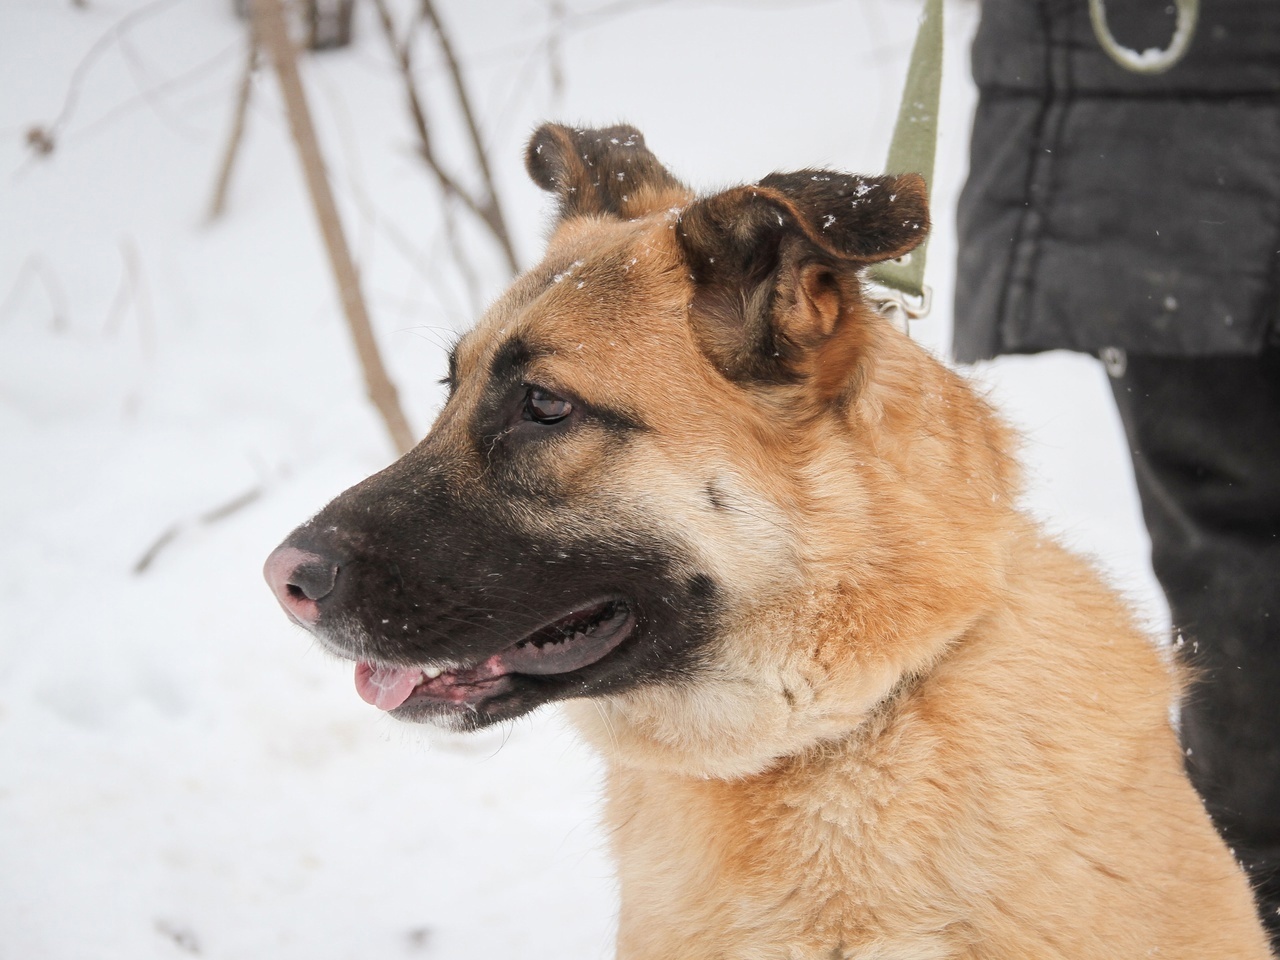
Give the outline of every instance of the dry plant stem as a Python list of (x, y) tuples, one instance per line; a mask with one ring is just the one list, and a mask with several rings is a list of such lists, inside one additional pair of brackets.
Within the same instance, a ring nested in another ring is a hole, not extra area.
[(481, 282), (468, 258), (463, 251), (459, 228), (452, 203), (446, 198), (442, 205), (442, 213), (444, 224), (445, 241), (449, 250), (454, 252), (453, 260), (466, 289), (471, 315), (477, 315), (482, 311), (484, 304)]
[(194, 141), (201, 139), (200, 131), (188, 121), (183, 111), (174, 109), (159, 92), (175, 78), (170, 77), (158, 82), (153, 80), (154, 70), (134, 45), (130, 34), (122, 31), (117, 38), (117, 48), (121, 58), (132, 76), (139, 95), (156, 117), (176, 133)]
[(103, 326), (103, 333), (113, 337), (119, 330), (128, 307), (132, 306), (138, 329), (139, 338), (143, 355), (149, 359), (154, 356), (156, 341), (155, 333), (156, 327), (148, 288), (143, 271), (141, 258), (136, 241), (130, 235), (121, 238), (119, 245), (123, 267), (121, 283)]
[(432, 0), (422, 0), (422, 13), (434, 31), (449, 72), (457, 100), (467, 128), (484, 186), (485, 196), (479, 203), (479, 213), (501, 247), (507, 259), (509, 269), (514, 276), (519, 270), (508, 230), (500, 207), (486, 151), (462, 72), (451, 42)]
[(96, 62), (110, 47), (142, 21), (153, 16), (174, 5), (179, 0), (154, 0), (118, 19), (102, 36), (97, 39), (77, 65), (68, 84), (68, 88), (59, 112), (55, 119), (43, 127), (51, 141), (56, 141), (61, 131), (74, 114), (86, 77)]
[(259, 41), (271, 57), (281, 86), (292, 137), (300, 159), (338, 288), (343, 307), (364, 373), (368, 396), (380, 413), (397, 452), (405, 453), (414, 445), (414, 437), (400, 406), (396, 390), (385, 370), (372, 330), (359, 282), (359, 277), (350, 253), (327, 176), (298, 69), (296, 50), (288, 34), (281, 0), (254, 0), (254, 24)]
[(231, 131), (223, 155), (207, 218), (211, 222), (220, 218), (224, 212), (234, 167), (244, 135), (253, 86), (253, 76), (257, 66), (259, 49), (255, 32), (250, 24), (247, 30), (247, 52), (238, 90)]
[(57, 334), (65, 332), (69, 327), (69, 313), (67, 297), (56, 274), (41, 256), (32, 254), (24, 261), (9, 292), (0, 304), (0, 323), (7, 321), (17, 310), (23, 300), (29, 284), (36, 280), (42, 284), (50, 307), (50, 329)]
[(385, 38), (394, 55), (405, 84), (406, 95), (412, 121), (420, 142), (419, 147), (420, 153), (445, 193), (458, 199), (479, 217), (483, 218), (483, 214), (476, 199), (444, 170), (436, 158), (429, 126), (426, 119), (425, 111), (413, 80), (412, 54), (408, 40), (402, 43), (397, 39), (394, 20), (384, 0), (373, 0)]
[[(411, 43), (408, 37), (403, 41), (398, 39), (394, 20), (385, 0), (372, 0), (385, 38), (394, 56), (403, 80), (411, 119), (419, 139), (419, 149), (421, 156), (447, 198), (455, 198), (484, 224), (502, 251), (510, 274), (514, 277), (519, 268), (504, 219), (497, 203), (487, 159), (479, 143), (469, 99), (455, 60), (450, 70), (459, 104), (471, 131), (478, 158), (478, 166), (485, 184), (486, 196), (478, 198), (445, 170), (436, 154), (424, 106), (414, 81)], [(445, 39), (441, 44), (447, 60), (452, 56), (452, 48)], [(437, 28), (437, 38), (445, 35)]]
[(549, 76), (553, 102), (558, 105), (562, 102), (565, 88), (565, 81), (563, 61), (563, 35), (565, 19), (567, 15), (563, 0), (549, 0), (548, 9), (551, 25), (546, 45)]
[(455, 199), (486, 225), (504, 250), (512, 276), (517, 272), (509, 244), (504, 244), (501, 236), (494, 233), (480, 202), (472, 194), (445, 171), (436, 158), (426, 114), (413, 77), (412, 51), (409, 36), (403, 42), (397, 39), (394, 20), (384, 0), (372, 0), (385, 38), (399, 68), (404, 85), (411, 120), (419, 139), (419, 153), (435, 178), (442, 195), (441, 208), (448, 247), (465, 284), (473, 313), (482, 301), (475, 273), (462, 251), (453, 205)]
[(162, 551), (185, 533), (197, 527), (211, 526), (253, 504), (262, 497), (264, 490), (262, 486), (255, 486), (238, 495), (230, 500), (198, 515), (193, 521), (175, 522), (165, 529), (151, 544), (133, 565), (132, 571), (136, 576), (144, 573), (149, 569)]

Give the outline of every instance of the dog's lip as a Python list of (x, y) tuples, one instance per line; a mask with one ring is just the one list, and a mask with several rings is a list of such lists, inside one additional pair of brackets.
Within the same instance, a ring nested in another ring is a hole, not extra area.
[(551, 621), (485, 660), (469, 665), (437, 661), (422, 665), (381, 665), (363, 661), (356, 663), (355, 680), (358, 693), (365, 701), (391, 713), (408, 703), (427, 703), (453, 708), (471, 709), (481, 702), (512, 690), (515, 675), (548, 676), (568, 674), (598, 662), (619, 646), (632, 633), (637, 619), (630, 605), (622, 597), (614, 596), (581, 606)]

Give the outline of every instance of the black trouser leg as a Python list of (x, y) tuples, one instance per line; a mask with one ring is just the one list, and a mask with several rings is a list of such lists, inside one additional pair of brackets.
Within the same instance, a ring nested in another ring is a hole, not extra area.
[(1181, 712), (1181, 732), (1189, 774), (1223, 835), (1250, 872), (1274, 947), (1280, 949), (1280, 408), (1280, 349), (1256, 357), (1162, 358), (1129, 355), (1125, 372), (1111, 382), (1129, 441), (1146, 524), (1151, 537), (1154, 570), (1168, 598), (1175, 627), (1201, 676)]

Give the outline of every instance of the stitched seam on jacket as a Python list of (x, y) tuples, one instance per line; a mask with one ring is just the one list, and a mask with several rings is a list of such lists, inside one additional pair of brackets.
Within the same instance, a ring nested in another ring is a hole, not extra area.
[[(1044, 67), (1047, 86), (1037, 120), (1023, 191), (1024, 205), (1011, 246), (998, 313), (997, 326), (999, 347), (1004, 351), (1015, 345), (1014, 332), (1027, 326), (1027, 314), (1034, 300), (1036, 275), (1042, 249), (1042, 240), (1051, 199), (1056, 147), (1060, 141), (1072, 100), (1072, 63), (1068, 44), (1060, 42), (1054, 31), (1055, 19), (1047, 8), (1049, 0), (1039, 0), (1038, 5), (1044, 32)], [(1071, 27), (1069, 21), (1065, 26), (1069, 36)]]
[[(1256, 103), (1264, 106), (1275, 103), (1280, 91), (1221, 92), (1164, 90), (1158, 91), (1111, 91), (1101, 90), (1095, 91), (1075, 89), (1070, 93), (1073, 100), (1082, 102), (1095, 101), (1104, 101), (1166, 100), (1172, 103), (1202, 102), (1215, 103), (1238, 101)], [(979, 87), (982, 98), (994, 101), (1023, 99), (1044, 100), (1045, 90), (1029, 87), (999, 86)]]
[[(1262, 306), (1263, 318), (1264, 344), (1280, 347), (1280, 230), (1278, 230), (1273, 242), (1273, 250), (1270, 274), (1266, 287), (1265, 299)], [(1277, 214), (1276, 220), (1280, 223), (1280, 198), (1276, 199), (1275, 209)], [(1280, 105), (1280, 96), (1277, 96), (1277, 104)]]

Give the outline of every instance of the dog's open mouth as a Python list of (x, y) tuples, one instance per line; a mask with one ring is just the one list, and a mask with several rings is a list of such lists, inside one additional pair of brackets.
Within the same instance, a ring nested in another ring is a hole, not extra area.
[(569, 673), (600, 661), (632, 633), (636, 620), (628, 604), (620, 598), (613, 598), (582, 608), (545, 625), (510, 646), (474, 665), (432, 664), (425, 666), (392, 666), (358, 662), (355, 669), (356, 689), (364, 701), (390, 712), (411, 701), (466, 708), (511, 690), (514, 675), (544, 676)]

